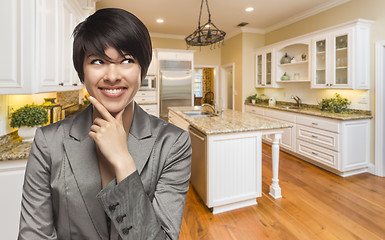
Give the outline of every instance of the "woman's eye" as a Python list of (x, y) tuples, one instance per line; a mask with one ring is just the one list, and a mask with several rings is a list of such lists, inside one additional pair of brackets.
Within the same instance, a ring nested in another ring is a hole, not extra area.
[(122, 62), (123, 64), (134, 63), (135, 62), (134, 59), (130, 58), (125, 58)]
[(94, 59), (96, 60), (92, 60), (91, 63), (92, 64), (100, 65), (104, 63), (103, 61), (99, 59)]

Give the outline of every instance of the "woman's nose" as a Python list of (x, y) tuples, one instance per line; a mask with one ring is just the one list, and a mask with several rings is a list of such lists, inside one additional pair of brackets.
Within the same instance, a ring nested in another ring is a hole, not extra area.
[(114, 63), (109, 63), (106, 70), (105, 79), (107, 81), (114, 82), (120, 80), (121, 77), (119, 73), (119, 67)]

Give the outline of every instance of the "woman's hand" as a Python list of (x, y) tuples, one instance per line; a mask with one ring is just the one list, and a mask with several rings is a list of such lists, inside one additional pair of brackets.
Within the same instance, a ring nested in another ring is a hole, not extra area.
[(127, 148), (127, 134), (124, 129), (123, 124), (123, 117), (124, 109), (118, 113), (114, 118), (103, 105), (96, 99), (90, 96), (90, 101), (103, 118), (95, 118), (90, 130), (89, 135), (95, 142), (97, 147), (103, 155), (106, 160), (113, 166), (118, 183), (119, 182), (136, 170), (135, 164)]

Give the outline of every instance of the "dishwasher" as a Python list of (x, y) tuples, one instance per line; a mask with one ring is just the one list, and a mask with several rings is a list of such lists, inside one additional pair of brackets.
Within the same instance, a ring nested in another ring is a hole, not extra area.
[(192, 185), (198, 194), (206, 205), (208, 204), (207, 193), (207, 152), (207, 136), (203, 133), (190, 125), (189, 130), (191, 141), (192, 150), (191, 169), (191, 174), (190, 181)]

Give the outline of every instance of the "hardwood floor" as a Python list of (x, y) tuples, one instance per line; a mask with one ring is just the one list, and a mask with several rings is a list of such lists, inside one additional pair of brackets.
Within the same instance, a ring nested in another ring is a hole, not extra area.
[(263, 193), (262, 197), (257, 199), (258, 205), (253, 206), (213, 215), (204, 204), (191, 186), (187, 198), (180, 237), (181, 240), (210, 239), (220, 240), (267, 239), (323, 239), (327, 240), (340, 239), (344, 240), (355, 239), (371, 240), (376, 239), (385, 239), (385, 179), (367, 173), (344, 178), (335, 175), (280, 151), (280, 168), (279, 175), (283, 198), (275, 200), (268, 194), (272, 176), (271, 167), (271, 147), (263, 145), (263, 167), (262, 172), (263, 178), (262, 189)]

